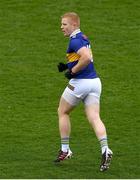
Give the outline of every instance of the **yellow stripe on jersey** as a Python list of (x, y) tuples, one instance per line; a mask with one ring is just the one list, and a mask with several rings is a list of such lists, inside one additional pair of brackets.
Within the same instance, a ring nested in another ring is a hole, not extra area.
[(76, 53), (72, 52), (74, 53), (67, 53), (67, 55), (66, 56), (69, 62), (73, 62), (79, 60), (80, 56)]

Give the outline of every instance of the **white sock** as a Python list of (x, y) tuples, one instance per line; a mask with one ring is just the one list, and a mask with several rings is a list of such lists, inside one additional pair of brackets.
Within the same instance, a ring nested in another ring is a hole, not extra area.
[(108, 147), (109, 146), (103, 146), (101, 150), (102, 150), (102, 155)]
[(69, 144), (62, 144), (61, 146), (61, 150), (64, 152), (68, 152), (69, 148)]
[(103, 154), (108, 147), (107, 138), (108, 137), (103, 137), (105, 138), (100, 139), (100, 142), (102, 154)]
[(69, 149), (69, 137), (64, 137), (62, 138), (61, 139), (61, 149), (63, 152), (67, 152)]

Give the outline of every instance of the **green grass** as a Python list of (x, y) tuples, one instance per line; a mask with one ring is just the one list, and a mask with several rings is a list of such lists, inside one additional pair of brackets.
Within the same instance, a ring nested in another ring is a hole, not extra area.
[[(39, 0), (1, 0), (0, 3), (0, 178), (8, 179), (9, 178), (40, 178), (57, 178), (87, 178), (91, 179), (100, 178), (110, 179), (111, 178), (140, 178), (139, 168), (140, 164), (140, 160), (139, 151), (140, 147), (139, 132), (140, 127), (139, 118), (139, 98), (140, 79), (139, 77), (140, 55), (139, 51), (140, 47), (140, 5), (138, 0), (133, 1), (131, 0), (91, 0), (83, 1), (77, 0), (73, 1)], [(65, 61), (65, 52), (67, 47), (68, 39), (65, 39), (60, 31), (60, 18), (63, 13), (69, 11), (76, 11), (81, 16), (81, 30), (85, 32), (90, 38), (93, 49), (96, 69), (101, 78), (103, 86), (103, 90), (101, 102), (101, 116), (107, 128), (109, 143), (114, 153), (111, 169), (103, 174), (98, 171), (100, 160), (100, 146), (94, 134), (85, 117), (82, 103), (71, 115), (72, 128), (71, 141), (71, 148), (74, 153), (74, 158), (57, 166), (52, 162), (56, 156), (60, 145), (58, 126), (57, 109), (60, 96), (68, 82), (63, 75), (58, 73), (56, 67), (59, 61)]]

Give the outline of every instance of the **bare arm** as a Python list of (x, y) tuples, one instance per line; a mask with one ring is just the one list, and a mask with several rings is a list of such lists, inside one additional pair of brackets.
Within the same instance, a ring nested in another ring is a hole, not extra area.
[(77, 54), (81, 55), (80, 56), (80, 58), (78, 62), (72, 69), (72, 73), (76, 73), (83, 69), (85, 67), (91, 62), (91, 57), (92, 59), (90, 51), (88, 48), (84, 47), (80, 48), (77, 52)]

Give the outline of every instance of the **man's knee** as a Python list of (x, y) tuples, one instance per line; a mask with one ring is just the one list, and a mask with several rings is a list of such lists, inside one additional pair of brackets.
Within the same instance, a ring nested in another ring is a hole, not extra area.
[(91, 114), (87, 114), (89, 120), (92, 121), (96, 122), (96, 121), (100, 120), (100, 118), (99, 113), (93, 113)]
[(70, 110), (64, 106), (59, 107), (61, 106), (59, 106), (57, 111), (59, 116), (61, 116), (67, 114), (67, 116), (70, 112)]
[(57, 110), (59, 116), (63, 114), (64, 114), (64, 112), (60, 106), (59, 106)]
[(99, 110), (99, 106), (95, 105), (91, 106), (87, 106), (85, 110), (86, 110), (86, 114), (89, 120), (92, 121), (96, 121), (100, 119)]

